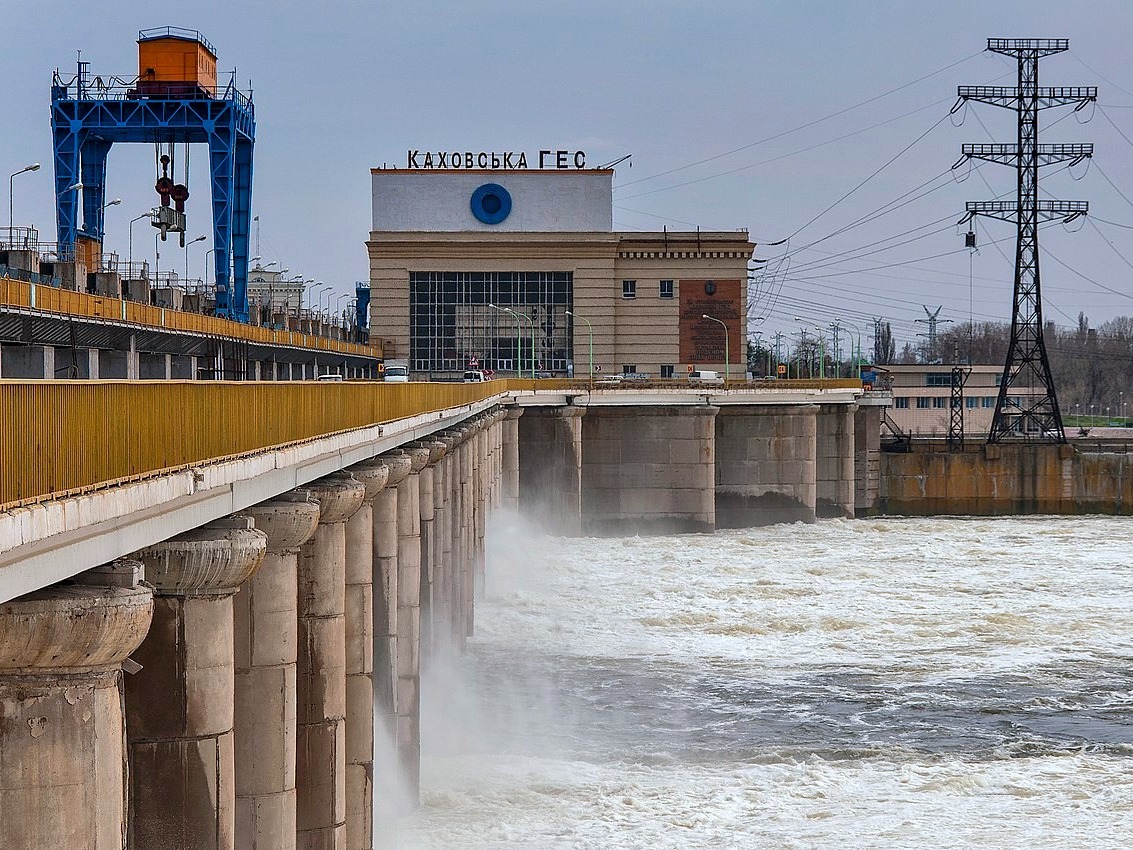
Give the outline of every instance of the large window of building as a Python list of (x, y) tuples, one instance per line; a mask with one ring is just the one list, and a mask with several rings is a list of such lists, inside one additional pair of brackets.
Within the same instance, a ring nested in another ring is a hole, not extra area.
[(623, 290), (622, 296), (626, 299), (632, 299), (636, 297), (636, 280), (622, 280)]
[(907, 409), (909, 406), (909, 397), (903, 397), (899, 396), (895, 398), (895, 407), (898, 409)]
[(944, 397), (933, 397), (933, 408), (938, 409), (944, 409), (947, 405), (948, 399)]
[(929, 387), (950, 387), (952, 384), (952, 378), (951, 373), (929, 373), (924, 376), (926, 381), (925, 385)]
[(923, 396), (921, 397), (917, 397), (916, 402), (916, 407), (919, 409), (926, 409), (930, 407), (931, 400), (930, 397)]
[(674, 280), (660, 280), (659, 285), (659, 297), (664, 299), (667, 298), (669, 299), (674, 298)]
[(529, 372), (533, 366), (538, 371), (565, 374), (571, 354), (571, 317), (565, 313), (572, 308), (573, 275), (569, 272), (411, 272), (410, 277), (410, 368), (416, 372), (462, 372), (473, 357), (483, 370)]
[(674, 377), (674, 364), (660, 364), (660, 377), (663, 379), (670, 379)]

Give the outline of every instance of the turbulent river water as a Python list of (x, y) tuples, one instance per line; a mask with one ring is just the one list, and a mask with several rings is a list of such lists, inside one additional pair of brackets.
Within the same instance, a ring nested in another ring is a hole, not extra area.
[(457, 669), (438, 671), (423, 684), (423, 808), (400, 823), (398, 848), (677, 849), (864, 847), (1126, 848), (1133, 844), (1133, 518), (1016, 517), (997, 519), (932, 518), (835, 521), (662, 538), (570, 539), (540, 537), (509, 527), (495, 527), (487, 593), (477, 607), (477, 633)]

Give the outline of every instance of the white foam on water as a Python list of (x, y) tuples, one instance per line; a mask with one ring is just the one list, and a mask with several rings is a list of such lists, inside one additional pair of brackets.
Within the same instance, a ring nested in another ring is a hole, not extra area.
[(1126, 847), (1133, 838), (1133, 569), (1133, 519), (1036, 517), (991, 519), (936, 518), (835, 521), (663, 538), (554, 539), (496, 526), (487, 598), (478, 602), (477, 630), (463, 674), (447, 671), (444, 685), (423, 686), (423, 699), (438, 701), (425, 712), (423, 808), (401, 824), (401, 848), (481, 848)]

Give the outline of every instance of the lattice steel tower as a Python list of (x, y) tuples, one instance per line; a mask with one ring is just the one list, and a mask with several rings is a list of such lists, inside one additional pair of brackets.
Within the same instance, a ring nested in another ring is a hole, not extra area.
[(1018, 115), (1018, 144), (964, 144), (962, 150), (964, 157), (1017, 166), (1017, 201), (968, 201), (965, 221), (978, 214), (1017, 223), (1017, 243), (1011, 336), (988, 443), (1009, 440), (1065, 442), (1063, 426), (1043, 338), (1038, 246), (1038, 222), (1062, 218), (1068, 221), (1088, 213), (1087, 201), (1038, 200), (1039, 167), (1064, 162), (1076, 162), (1093, 155), (1092, 144), (1038, 144), (1038, 113), (1040, 109), (1073, 104), (1079, 109), (1097, 98), (1097, 87), (1038, 87), (1039, 59), (1069, 49), (1068, 39), (988, 39), (988, 50), (1018, 59), (1018, 83), (1017, 87), (958, 86), (960, 103), (970, 100), (1015, 110)]

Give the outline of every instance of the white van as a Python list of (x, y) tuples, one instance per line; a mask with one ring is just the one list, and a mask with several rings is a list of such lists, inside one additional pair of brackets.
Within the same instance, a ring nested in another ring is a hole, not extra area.
[(688, 373), (688, 379), (690, 383), (694, 383), (710, 385), (723, 385), (723, 380), (717, 372), (713, 370), (700, 370)]
[(466, 383), (473, 382), (483, 382), (488, 380), (483, 371), (477, 370), (468, 370), (463, 373), (462, 382)]
[(384, 382), (409, 382), (409, 377), (408, 367), (406, 363), (400, 362), (387, 361), (384, 365), (383, 378)]

